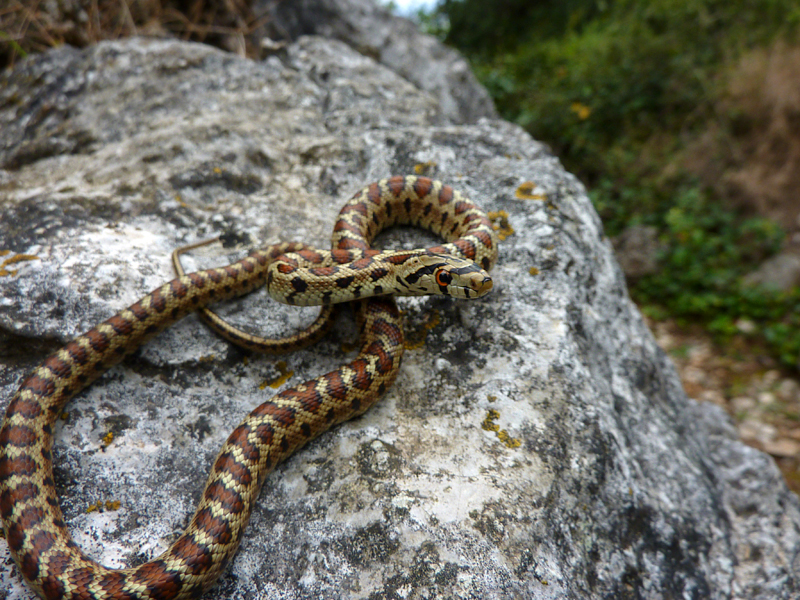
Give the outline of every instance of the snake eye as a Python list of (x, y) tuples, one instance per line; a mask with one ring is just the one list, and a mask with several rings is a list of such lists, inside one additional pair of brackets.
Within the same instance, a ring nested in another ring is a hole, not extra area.
[(451, 273), (443, 269), (441, 269), (436, 272), (435, 278), (436, 282), (439, 286), (445, 287), (452, 282), (452, 277)]

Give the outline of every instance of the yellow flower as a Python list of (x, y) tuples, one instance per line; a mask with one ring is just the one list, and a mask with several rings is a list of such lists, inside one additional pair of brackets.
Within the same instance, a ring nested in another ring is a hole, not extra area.
[(591, 108), (579, 102), (572, 103), (570, 108), (572, 112), (576, 114), (580, 120), (584, 120), (588, 118), (592, 112)]

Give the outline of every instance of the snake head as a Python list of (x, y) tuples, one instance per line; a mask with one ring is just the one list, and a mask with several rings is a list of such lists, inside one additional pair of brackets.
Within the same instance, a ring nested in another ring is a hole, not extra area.
[(488, 273), (471, 260), (445, 254), (422, 253), (410, 256), (404, 262), (402, 272), (397, 274), (398, 291), (397, 295), (407, 296), (430, 295), (447, 295), (455, 298), (470, 299), (481, 297), (492, 289), (493, 283)]

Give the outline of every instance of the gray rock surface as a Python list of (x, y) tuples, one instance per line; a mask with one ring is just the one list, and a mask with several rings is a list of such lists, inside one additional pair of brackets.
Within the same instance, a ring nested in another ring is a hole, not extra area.
[(265, 37), (274, 41), (292, 41), (304, 35), (318, 35), (344, 42), (355, 50), (380, 62), (419, 88), (430, 93), (437, 99), (439, 110), (443, 118), (452, 123), (474, 123), (481, 117), (497, 117), (492, 99), (477, 81), (464, 58), (456, 51), (445, 46), (434, 37), (420, 32), (410, 20), (395, 15), (372, 0), (257, 0), (253, 6), (254, 13), (267, 15), (263, 26), (254, 31), (253, 38)]
[(663, 249), (663, 244), (659, 242), (657, 228), (650, 226), (634, 225), (627, 228), (618, 236), (612, 240), (617, 259), (626, 277), (634, 279), (655, 273), (659, 267), (658, 263), (659, 253)]
[(800, 252), (787, 251), (781, 253), (766, 260), (754, 271), (743, 278), (743, 282), (747, 285), (764, 287), (782, 291), (788, 291), (795, 287), (800, 285)]
[[(383, 66), (339, 42), (310, 37), (291, 44), (283, 56), (256, 63), (191, 43), (133, 40), (109, 43), (79, 52), (64, 48), (25, 61), (0, 77), (0, 406), (4, 407), (25, 373), (61, 344), (172, 277), (168, 254), (175, 246), (221, 233), (229, 245), (195, 252), (187, 266), (222, 265), (258, 244), (293, 238), (324, 246), (340, 204), (364, 184), (393, 173), (425, 172), (455, 185), (489, 211), (507, 211), (507, 227), (492, 294), (474, 303), (428, 298), (403, 302), (408, 335), (422, 343), (407, 352), (398, 381), (375, 408), (310, 444), (269, 476), (238, 555), (209, 598), (259, 599), (418, 598), (532, 599), (637, 598), (788, 599), (800, 595), (800, 505), (769, 457), (738, 442), (728, 419), (717, 407), (687, 400), (668, 357), (658, 348), (625, 290), (622, 274), (583, 187), (539, 144), (515, 126), (488, 118), (470, 126), (442, 125), (436, 101)], [(78, 544), (109, 567), (138, 563), (160, 552), (187, 523), (218, 447), (245, 413), (274, 393), (267, 384), (288, 371), (290, 386), (333, 369), (348, 357), (341, 347), (355, 332), (346, 312), (323, 343), (282, 359), (246, 355), (209, 333), (193, 315), (167, 331), (73, 400), (55, 435), (56, 476), (69, 526)], [(313, 318), (314, 311), (275, 307), (262, 293), (225, 306), (225, 315), (256, 332), (274, 334)], [(0, 540), (0, 598), (31, 598)], [(424, 236), (401, 231), (383, 242), (388, 246), (427, 243)], [(87, 513), (88, 506), (119, 500), (120, 507)]]

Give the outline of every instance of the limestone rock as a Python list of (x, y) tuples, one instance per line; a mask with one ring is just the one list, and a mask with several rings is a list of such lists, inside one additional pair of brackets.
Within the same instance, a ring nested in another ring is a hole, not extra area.
[(371, 0), (294, 0), (290, 2), (279, 0), (258, 0), (253, 7), (257, 14), (268, 14), (263, 26), (252, 35), (280, 41), (295, 40), (304, 35), (318, 35), (344, 42), (362, 54), (369, 56), (388, 67), (398, 75), (434, 96), (443, 119), (455, 123), (473, 123), (482, 117), (497, 117), (493, 102), (485, 89), (477, 81), (464, 58), (456, 51), (445, 46), (434, 37), (420, 32), (412, 22), (404, 18), (392, 15), (390, 11)]
[(744, 284), (752, 286), (761, 286), (775, 290), (787, 291), (800, 285), (800, 253), (794, 252), (783, 252), (772, 257), (763, 262), (756, 270), (743, 278)]
[[(0, 405), (3, 409), (26, 372), (66, 341), (173, 277), (168, 256), (173, 247), (221, 233), (227, 244), (194, 253), (187, 267), (228, 263), (252, 246), (292, 238), (324, 247), (340, 205), (364, 184), (394, 173), (424, 172), (454, 185), (506, 223), (493, 293), (474, 303), (428, 298), (403, 302), (407, 332), (419, 345), (408, 351), (398, 381), (373, 410), (314, 441), (269, 476), (236, 559), (207, 598), (431, 598), (532, 599), (637, 598), (788, 599), (800, 595), (800, 506), (769, 457), (740, 443), (728, 419), (718, 408), (688, 400), (668, 359), (658, 347), (626, 293), (623, 277), (584, 189), (541, 145), (511, 124), (487, 118), (469, 126), (442, 123), (436, 102), (384, 66), (336, 41), (305, 36), (264, 62), (253, 62), (196, 44), (135, 39), (104, 44), (79, 52), (64, 47), (26, 60), (0, 78)], [(164, 333), (72, 401), (55, 434), (55, 473), (65, 515), (77, 543), (106, 566), (134, 565), (156, 555), (186, 526), (219, 446), (245, 413), (275, 392), (269, 384), (294, 385), (334, 368), (347, 358), (341, 343), (354, 339), (351, 318), (345, 313), (323, 343), (281, 359), (246, 355), (209, 333), (193, 315)], [(260, 292), (222, 309), (238, 325), (270, 336), (311, 319), (315, 311), (277, 307)], [(0, 540), (0, 598), (31, 599)], [(383, 240), (386, 247), (427, 243), (426, 237), (402, 231)], [(516, 192), (533, 181), (541, 193), (535, 199)]]

